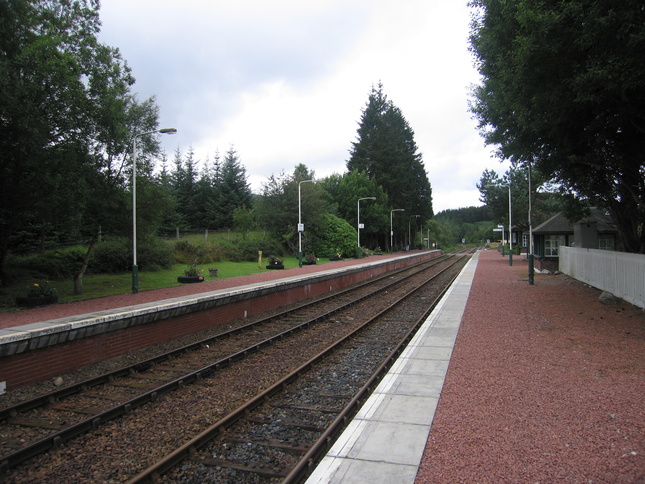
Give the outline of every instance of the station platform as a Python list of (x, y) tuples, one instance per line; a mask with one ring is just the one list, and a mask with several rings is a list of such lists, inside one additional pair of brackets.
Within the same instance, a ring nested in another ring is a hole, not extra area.
[(451, 484), (456, 482), (499, 483), (559, 482), (576, 483), (645, 483), (645, 311), (624, 301), (609, 306), (601, 302), (601, 291), (562, 274), (535, 274), (534, 284), (528, 284), (528, 261), (520, 256), (512, 264), (496, 250), (477, 251), (388, 374), (309, 477), (307, 484)]
[[(470, 482), (489, 483), (510, 482), (596, 482), (645, 483), (645, 311), (622, 301), (611, 307), (599, 302), (600, 291), (561, 274), (535, 275), (535, 285), (528, 285), (528, 263), (519, 256), (512, 265), (494, 249), (476, 252), (399, 359), (309, 478), (308, 483), (411, 484)], [(409, 253), (339, 262), (252, 276), (208, 282), (210, 291), (219, 294), (264, 291), (271, 287), (307, 286), (309, 278), (326, 282), (347, 271), (368, 273), (388, 264), (413, 264), (428, 253)], [(131, 303), (146, 304), (168, 297), (201, 298), (187, 293), (200, 288), (178, 287), (160, 297), (156, 291), (126, 296)], [(42, 308), (31, 313), (32, 322), (0, 320), (0, 338), (21, 332), (22, 327), (48, 320), (38, 315), (54, 309)], [(109, 297), (81, 307), (124, 312), (122, 299), (110, 300), (113, 308), (106, 307)]]
[(202, 283), (182, 285), (158, 290), (127, 294), (0, 314), (0, 388), (10, 390), (26, 384), (35, 383), (105, 360), (198, 332), (240, 318), (244, 318), (348, 286), (393, 270), (405, 268), (442, 255), (441, 250), (415, 251), (344, 260), (289, 269), (263, 271), (247, 276), (209, 280)]
[(312, 484), (350, 483), (354, 484), (395, 483), (399, 484), (414, 483), (427, 441), (472, 283), (480, 253), (478, 251), (467, 264), (390, 370), (306, 482)]

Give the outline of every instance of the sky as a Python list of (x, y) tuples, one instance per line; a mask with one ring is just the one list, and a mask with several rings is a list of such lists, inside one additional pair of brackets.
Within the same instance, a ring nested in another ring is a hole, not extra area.
[(470, 13), (465, 0), (184, 0), (102, 0), (100, 15), (102, 23), (101, 42), (120, 49), (136, 80), (133, 90), (141, 101), (155, 95), (160, 111), (160, 128), (175, 127), (177, 135), (161, 135), (159, 139), (170, 160), (178, 149), (184, 156), (191, 147), (201, 164), (234, 148), (246, 170), (251, 189), (259, 194), (270, 176), (291, 173), (300, 162), (315, 172), (315, 178), (345, 173), (352, 142), (357, 140), (357, 129), (372, 87), (381, 82), (386, 96), (399, 108), (411, 127), (432, 187), (434, 211), (481, 205), (476, 184), (486, 168), (502, 174), (507, 167), (492, 156), (493, 147), (486, 147), (468, 110), (469, 92), (479, 79), (468, 45)]

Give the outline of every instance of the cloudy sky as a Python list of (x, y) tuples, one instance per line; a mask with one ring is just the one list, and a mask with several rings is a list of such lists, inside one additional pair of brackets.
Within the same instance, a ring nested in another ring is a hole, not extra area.
[(502, 173), (506, 168), (495, 159), (478, 134), (467, 108), (469, 87), (479, 80), (467, 44), (470, 16), (465, 0), (242, 0), (102, 0), (102, 42), (119, 48), (137, 80), (134, 90), (142, 100), (154, 95), (160, 108), (160, 127), (176, 127), (179, 134), (159, 138), (170, 159), (178, 148), (184, 155), (191, 146), (201, 162), (234, 147), (239, 155), (253, 191), (259, 192), (270, 174), (291, 173), (296, 165), (303, 162), (318, 178), (345, 172), (349, 151), (372, 86), (382, 81), (385, 94), (403, 112), (415, 135), (433, 191), (434, 213), (447, 209), (481, 204), (475, 185), (486, 167)]

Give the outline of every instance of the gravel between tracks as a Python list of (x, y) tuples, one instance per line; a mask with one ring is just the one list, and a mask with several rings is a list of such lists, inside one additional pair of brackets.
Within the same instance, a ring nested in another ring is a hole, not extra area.
[(598, 301), (599, 291), (563, 275), (537, 275), (534, 287), (527, 284), (527, 263), (520, 260), (512, 267), (496, 251), (480, 253), (479, 263), (417, 480), (417, 484), (466, 482), (491, 483), (507, 482), (626, 483), (645, 483), (645, 312), (622, 301), (618, 306), (604, 306)]

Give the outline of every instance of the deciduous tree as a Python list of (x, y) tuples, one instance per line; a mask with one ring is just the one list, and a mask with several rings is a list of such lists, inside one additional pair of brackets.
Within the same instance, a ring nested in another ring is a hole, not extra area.
[(645, 48), (645, 9), (641, 0), (610, 2), (593, 0), (547, 1), (530, 0), (519, 2), (496, 0), (476, 0), (471, 2), (475, 14), (472, 26), (471, 45), (483, 81), (475, 89), (471, 108), (487, 143), (497, 145), (499, 157), (520, 165), (531, 164), (566, 190), (592, 205), (608, 208), (617, 224), (623, 247), (630, 252), (645, 252), (645, 66), (642, 59)]

